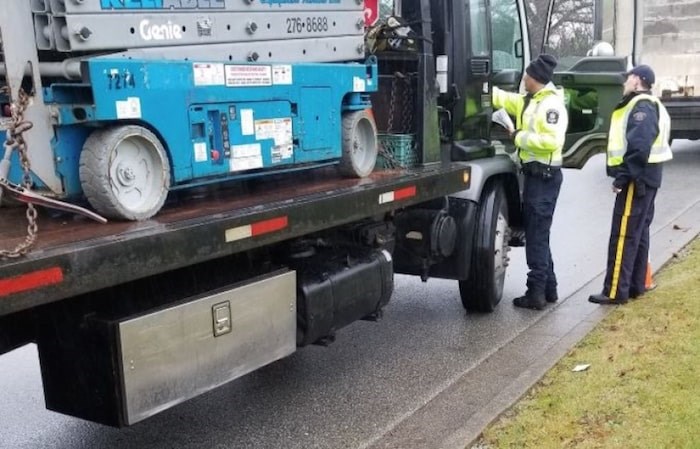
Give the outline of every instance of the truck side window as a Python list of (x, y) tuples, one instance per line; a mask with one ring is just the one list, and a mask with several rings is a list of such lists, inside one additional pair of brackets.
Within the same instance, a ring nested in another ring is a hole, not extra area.
[(488, 56), (490, 47), (488, 37), (487, 28), (488, 20), (485, 0), (469, 0), (470, 30), (472, 56)]
[(516, 70), (522, 73), (523, 67), (523, 39), (519, 14), (516, 1), (512, 0), (492, 0), (491, 5), (491, 14), (492, 20), (491, 24), (493, 57), (493, 64), (494, 72), (499, 72), (505, 70)]

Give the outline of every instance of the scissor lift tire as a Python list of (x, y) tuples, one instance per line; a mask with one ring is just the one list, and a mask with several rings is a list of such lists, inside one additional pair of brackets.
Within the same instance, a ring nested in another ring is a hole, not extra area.
[(135, 125), (125, 125), (96, 130), (88, 137), (81, 152), (79, 173), (82, 189), (91, 206), (105, 217), (124, 220), (145, 220), (156, 214), (164, 204), (170, 187), (170, 163), (164, 147), (156, 135), (144, 127)]
[(342, 155), (339, 166), (341, 173), (346, 176), (362, 178), (368, 176), (374, 169), (376, 163), (378, 151), (377, 128), (372, 114), (370, 110), (363, 110), (345, 113), (342, 120)]

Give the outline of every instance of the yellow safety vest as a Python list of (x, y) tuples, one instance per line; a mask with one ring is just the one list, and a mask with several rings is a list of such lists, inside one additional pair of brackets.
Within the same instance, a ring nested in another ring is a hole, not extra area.
[(645, 100), (650, 101), (656, 105), (659, 112), (659, 121), (658, 119), (659, 133), (652, 145), (648, 160), (648, 163), (660, 163), (672, 159), (672, 153), (669, 143), (671, 122), (667, 111), (661, 102), (654, 96), (647, 94), (639, 94), (633, 98), (623, 107), (615, 110), (612, 114), (608, 139), (607, 154), (607, 165), (611, 167), (618, 166), (622, 163), (628, 146), (627, 135), (627, 126), (629, 117), (635, 105), (640, 101)]
[(493, 93), (493, 103), (495, 108), (503, 108), (511, 115), (516, 116), (516, 129), (521, 131), (517, 133), (514, 144), (519, 148), (519, 156), (523, 163), (537, 161), (547, 165), (562, 166), (562, 149), (565, 141), (568, 124), (568, 115), (564, 102), (563, 95), (550, 83), (534, 95), (525, 108), (525, 97), (520, 94), (504, 91), (494, 86)]

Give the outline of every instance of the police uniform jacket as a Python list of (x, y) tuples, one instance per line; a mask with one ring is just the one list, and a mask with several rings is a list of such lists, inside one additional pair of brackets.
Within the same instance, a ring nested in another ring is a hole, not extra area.
[[(656, 163), (649, 163), (649, 158), (652, 146), (659, 133), (659, 113), (658, 106), (651, 101), (643, 99), (638, 101), (634, 106), (627, 121), (625, 134), (627, 142), (626, 150), (621, 163), (615, 166), (607, 166), (607, 174), (614, 178), (613, 185), (618, 188), (622, 188), (631, 182), (642, 183), (653, 188), (660, 188), (662, 177), (662, 164)], [(616, 107), (616, 111), (626, 107), (638, 94), (648, 94), (648, 92), (634, 92), (624, 97)]]
[(519, 156), (523, 163), (538, 162), (553, 166), (562, 166), (562, 148), (565, 141), (568, 122), (568, 117), (562, 94), (558, 91), (553, 84), (549, 83), (536, 93), (525, 95), (504, 91), (494, 86), (493, 93), (493, 103), (496, 108), (503, 108), (511, 115), (516, 117), (516, 132), (514, 136), (514, 142), (519, 151)]

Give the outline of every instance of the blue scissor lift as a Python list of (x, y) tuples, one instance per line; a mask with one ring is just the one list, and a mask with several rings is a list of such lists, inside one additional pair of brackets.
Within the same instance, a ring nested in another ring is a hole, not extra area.
[[(45, 195), (75, 203), (85, 198), (96, 211), (113, 219), (144, 220), (159, 212), (171, 190), (282, 171), (290, 171), (336, 163), (344, 176), (365, 177), (373, 171), (377, 155), (377, 134), (368, 94), (379, 86), (376, 59), (365, 59), (363, 9), (356, 0), (332, 0), (310, 3), (209, 1), (192, 8), (175, 9), (181, 2), (118, 0), (4, 0), (0, 6), (0, 33), (2, 40), (1, 82), (8, 88), (0, 99), (8, 116), (21, 88), (33, 96), (24, 118), (34, 125), (25, 135), (33, 188)], [(18, 185), (22, 182), (23, 169), (17, 149), (8, 149), (0, 168), (0, 177)], [(11, 117), (4, 117), (0, 129), (0, 141), (4, 139)]]

